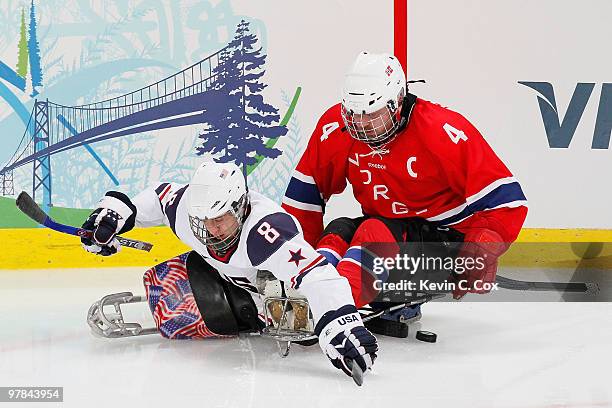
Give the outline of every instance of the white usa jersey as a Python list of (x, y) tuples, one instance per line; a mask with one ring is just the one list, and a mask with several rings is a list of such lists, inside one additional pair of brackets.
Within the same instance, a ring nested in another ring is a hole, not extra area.
[(136, 226), (144, 227), (164, 224), (170, 227), (179, 239), (194, 250), (230, 282), (247, 290), (252, 296), (260, 312), (263, 310), (262, 299), (256, 288), (257, 270), (269, 270), (274, 276), (299, 292), (307, 298), (314, 317), (315, 324), (325, 312), (337, 309), (348, 304), (354, 304), (348, 282), (317, 252), (304, 239), (302, 230), (296, 219), (275, 203), (266, 197), (254, 191), (249, 191), (250, 210), (244, 223), (237, 246), (222, 257), (215, 254), (199, 241), (190, 228), (188, 216), (188, 199), (189, 186), (172, 183), (161, 183), (140, 193), (132, 200), (137, 209)]

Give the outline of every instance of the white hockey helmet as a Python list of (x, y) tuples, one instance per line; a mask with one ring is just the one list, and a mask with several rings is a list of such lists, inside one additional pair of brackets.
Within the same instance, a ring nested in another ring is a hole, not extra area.
[(341, 114), (349, 134), (355, 139), (374, 145), (380, 145), (390, 141), (395, 134), (400, 124), (402, 103), (406, 92), (406, 81), (405, 74), (401, 65), (396, 57), (390, 54), (371, 54), (367, 52), (361, 52), (345, 76), (342, 94)]
[[(204, 244), (218, 253), (224, 253), (238, 241), (243, 224), (248, 204), (248, 192), (245, 179), (239, 167), (232, 163), (205, 162), (200, 165), (196, 171), (189, 186), (188, 211), (190, 227), (195, 236)], [(227, 214), (233, 216), (236, 222), (231, 224), (231, 229), (223, 231), (222, 236), (216, 235), (206, 227), (207, 222), (211, 224), (212, 220), (219, 219)]]

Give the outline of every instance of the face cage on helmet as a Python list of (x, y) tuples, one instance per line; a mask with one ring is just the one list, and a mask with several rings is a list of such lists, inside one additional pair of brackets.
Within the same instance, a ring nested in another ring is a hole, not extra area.
[(243, 220), (246, 211), (247, 203), (247, 198), (245, 193), (239, 201), (232, 204), (232, 209), (228, 211), (230, 213), (237, 219), (237, 226), (226, 238), (220, 239), (212, 235), (207, 229), (205, 225), (204, 220), (198, 217), (189, 215), (189, 221), (191, 230), (199, 241), (210, 249), (217, 253), (222, 254), (236, 244), (239, 239), (244, 221)]
[[(372, 145), (380, 145), (389, 141), (394, 135), (399, 126), (400, 120), (399, 121), (400, 110), (393, 101), (389, 101), (385, 107), (386, 111), (382, 109), (380, 114), (376, 117), (365, 120), (363, 118), (366, 114), (357, 113), (347, 110), (345, 106), (341, 104), (341, 115), (348, 131), (352, 138), (366, 143)], [(388, 123), (384, 119), (385, 115), (389, 115), (392, 123)], [(376, 133), (372, 136), (368, 136), (366, 133), (367, 131)], [(378, 126), (374, 126), (374, 122), (378, 122)]]

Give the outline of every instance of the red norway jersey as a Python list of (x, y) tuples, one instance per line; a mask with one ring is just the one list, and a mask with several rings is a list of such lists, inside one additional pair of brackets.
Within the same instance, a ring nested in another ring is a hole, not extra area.
[(323, 230), (322, 220), (326, 201), (333, 195), (343, 191), (348, 181), (352, 186), (355, 197), (362, 207), (364, 214), (391, 218), (420, 217), (465, 232), (471, 228), (485, 228), (497, 231), (506, 242), (514, 241), (527, 215), (526, 199), (518, 182), (473, 125), (460, 114), (425, 100), (417, 99), (405, 128), (386, 147), (376, 150), (362, 142), (352, 139), (342, 123), (339, 103), (327, 110), (320, 119), (304, 153), (291, 179), (283, 200), (283, 207), (300, 221), (307, 240), (314, 245)]

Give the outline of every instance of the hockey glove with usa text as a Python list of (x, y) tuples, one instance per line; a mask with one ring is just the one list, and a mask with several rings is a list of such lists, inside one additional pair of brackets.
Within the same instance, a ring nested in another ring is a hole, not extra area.
[(92, 230), (93, 234), (92, 239), (81, 237), (82, 247), (89, 252), (104, 256), (110, 256), (120, 251), (121, 245), (115, 237), (118, 234), (126, 232), (130, 230), (134, 227), (136, 214), (136, 208), (127, 196), (121, 192), (109, 191), (105, 195), (98, 203), (98, 208), (92, 212), (82, 226), (83, 229)]
[(349, 376), (353, 377), (353, 364), (357, 364), (361, 372), (364, 373), (371, 368), (377, 356), (378, 346), (376, 338), (365, 328), (355, 305), (346, 305), (336, 310), (325, 313), (318, 322), (315, 328), (315, 332), (319, 339), (319, 344), (322, 350), (336, 368), (340, 369)]

